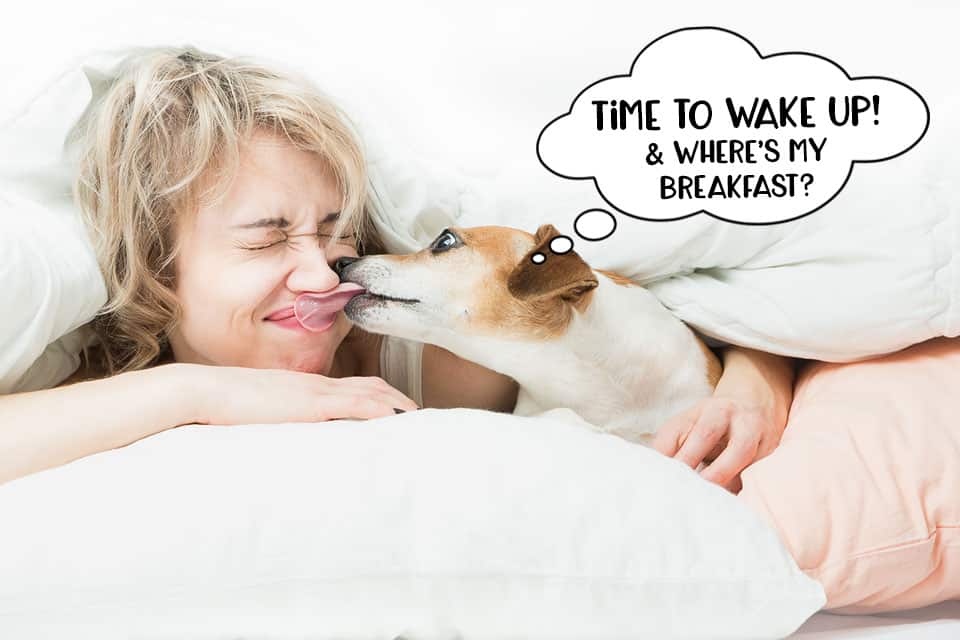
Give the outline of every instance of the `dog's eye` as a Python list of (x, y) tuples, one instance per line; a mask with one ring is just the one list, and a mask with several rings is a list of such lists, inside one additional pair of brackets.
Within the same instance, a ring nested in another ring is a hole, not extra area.
[(450, 230), (446, 229), (431, 243), (430, 248), (433, 253), (440, 253), (460, 245), (461, 242), (457, 235)]

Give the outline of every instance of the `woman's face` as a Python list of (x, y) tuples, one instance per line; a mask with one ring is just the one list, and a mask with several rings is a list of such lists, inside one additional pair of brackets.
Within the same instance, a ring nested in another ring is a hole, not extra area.
[(182, 320), (169, 337), (176, 361), (219, 365), (290, 369), (329, 374), (334, 354), (351, 327), (341, 310), (328, 330), (316, 333), (301, 328), (294, 318), (280, 320), (267, 318), (288, 315), (299, 293), (332, 291), (340, 282), (331, 267), (339, 257), (357, 255), (354, 238), (348, 235), (335, 244), (328, 238), (340, 209), (341, 195), (325, 162), (317, 155), (299, 150), (283, 138), (261, 131), (241, 150), (241, 166), (227, 194), (216, 206), (203, 205), (192, 215), (186, 215), (177, 229), (183, 246), (176, 260), (176, 294), (182, 309)]

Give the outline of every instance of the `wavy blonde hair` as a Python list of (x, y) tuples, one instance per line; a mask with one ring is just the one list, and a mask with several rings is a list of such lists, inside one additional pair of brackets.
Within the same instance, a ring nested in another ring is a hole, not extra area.
[[(87, 110), (67, 139), (78, 155), (79, 169), (73, 192), (91, 236), (107, 288), (108, 300), (92, 323), (101, 345), (95, 366), (108, 375), (150, 366), (170, 357), (168, 334), (181, 318), (174, 290), (174, 261), (179, 249), (175, 232), (178, 216), (188, 215), (204, 198), (222, 198), (239, 165), (240, 146), (260, 127), (287, 138), (297, 148), (319, 154), (331, 168), (343, 198), (340, 220), (334, 234), (354, 233), (360, 254), (383, 249), (369, 214), (365, 159), (348, 118), (308, 80), (294, 73), (274, 71), (248, 58), (225, 58), (187, 47), (141, 49), (122, 60), (115, 80)], [(201, 180), (213, 172), (214, 188), (201, 190)], [(92, 355), (84, 350), (88, 368)]]

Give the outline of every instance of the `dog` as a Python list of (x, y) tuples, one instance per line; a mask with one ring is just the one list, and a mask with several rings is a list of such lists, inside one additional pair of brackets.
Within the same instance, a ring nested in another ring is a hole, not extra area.
[(685, 324), (669, 312), (649, 291), (624, 277), (607, 271), (592, 269), (573, 249), (558, 254), (550, 248), (557, 237), (570, 244), (552, 225), (542, 225), (534, 235), (521, 230), (496, 226), (446, 229), (426, 248), (410, 255), (378, 255), (341, 259), (335, 266), (343, 282), (353, 282), (365, 291), (351, 299), (343, 311), (361, 329), (436, 345), (516, 380), (520, 387), (514, 414), (535, 415), (557, 408), (569, 408), (595, 428), (646, 445), (660, 424), (712, 394), (722, 370), (717, 357)]

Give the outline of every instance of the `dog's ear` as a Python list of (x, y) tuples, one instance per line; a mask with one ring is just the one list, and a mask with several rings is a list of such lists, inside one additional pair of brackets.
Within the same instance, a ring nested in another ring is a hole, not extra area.
[(543, 243), (547, 243), (555, 237), (561, 235), (557, 229), (551, 224), (546, 224), (538, 227), (538, 228), (534, 235), (536, 246), (534, 250), (535, 252), (538, 248), (542, 248)]
[[(593, 271), (579, 255), (572, 250), (559, 254), (553, 252), (550, 247), (551, 240), (561, 235), (553, 225), (540, 226), (535, 235), (535, 246), (523, 258), (510, 275), (508, 279), (508, 291), (519, 300), (532, 300), (556, 297), (579, 307), (586, 301), (588, 293), (598, 286), (598, 280)], [(534, 261), (535, 253), (544, 257), (542, 261)]]

